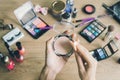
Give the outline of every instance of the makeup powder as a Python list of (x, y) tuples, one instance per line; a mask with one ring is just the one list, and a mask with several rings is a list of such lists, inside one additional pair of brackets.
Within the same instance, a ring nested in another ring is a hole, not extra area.
[(94, 5), (88, 4), (83, 7), (83, 12), (85, 12), (87, 14), (93, 14), (95, 12), (95, 8)]
[(62, 36), (60, 37), (58, 37), (53, 45), (54, 45), (55, 52), (58, 56), (59, 55), (63, 56), (61, 55), (65, 56), (73, 52), (70, 51), (72, 51), (72, 47), (70, 43), (70, 39), (68, 37)]

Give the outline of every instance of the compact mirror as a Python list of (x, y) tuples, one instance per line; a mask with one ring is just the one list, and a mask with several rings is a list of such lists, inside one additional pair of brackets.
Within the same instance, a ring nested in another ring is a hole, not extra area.
[(71, 40), (72, 42), (72, 40), (71, 36), (69, 36), (66, 34), (62, 34), (55, 36), (53, 43), (53, 49), (56, 55), (59, 56), (67, 56), (68, 57), (72, 55), (74, 50), (73, 49), (70, 43)]

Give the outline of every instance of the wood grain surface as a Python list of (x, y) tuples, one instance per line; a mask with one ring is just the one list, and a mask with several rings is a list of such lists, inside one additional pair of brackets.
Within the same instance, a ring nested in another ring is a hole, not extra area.
[[(11, 24), (11, 23), (16, 27), (20, 28), (20, 29), (25, 35), (25, 37), (20, 40), (25, 48), (26, 50), (26, 52), (24, 58), (25, 58), (23, 63), (16, 63), (15, 69), (12, 71), (8, 72), (4, 66), (2, 65), (0, 65), (0, 80), (38, 80), (39, 75), (41, 70), (44, 65), (45, 59), (45, 50), (46, 40), (47, 40), (51, 37), (56, 35), (56, 33), (52, 30), (50, 30), (43, 35), (38, 39), (33, 39), (22, 27), (17, 20), (13, 12), (14, 10), (24, 3), (28, 1), (29, 0), (0, 0), (0, 19), (4, 19), (5, 20), (5, 24)], [(115, 3), (118, 0), (74, 0), (75, 4), (75, 5), (78, 10), (77, 18), (75, 19), (80, 19), (90, 17), (95, 17), (99, 15), (104, 14), (106, 13), (104, 8), (102, 7), (102, 3), (106, 3), (107, 5), (111, 5)], [(96, 80), (120, 80), (120, 64), (117, 63), (117, 61), (120, 57), (120, 52), (119, 50), (116, 54), (108, 59), (101, 61), (98, 64), (97, 72), (96, 76)], [(69, 60), (68, 62), (60, 73), (57, 75), (56, 80), (80, 80), (78, 74), (76, 63), (74, 56), (75, 55), (72, 55)], [(89, 43), (83, 38), (79, 35), (78, 36), (81, 42), (88, 50), (92, 50), (96, 48), (104, 46), (106, 43), (101, 40), (102, 36), (106, 33), (104, 31), (98, 38), (91, 43)], [(120, 26), (113, 18), (109, 17), (105, 17), (105, 18), (98, 19), (107, 26), (111, 24), (115, 26), (115, 30), (113, 34), (113, 37), (116, 32), (120, 33)], [(86, 4), (92, 4), (96, 7), (96, 11), (94, 14), (90, 15), (84, 14), (81, 10), (81, 8)], [(56, 19), (55, 19), (49, 14), (45, 16), (44, 16), (39, 13), (38, 14), (39, 18), (40, 17), (51, 26), (56, 22)], [(42, 6), (50, 7), (51, 3), (55, 0), (32, 0), (32, 1), (34, 5), (39, 4)], [(6, 55), (8, 55), (8, 52), (4, 45), (4, 44), (1, 38), (0, 41), (0, 51), (4, 53)], [(6, 34), (10, 30), (0, 30), (0, 37), (2, 38), (2, 36)], [(76, 29), (75, 30), (75, 31), (78, 35), (78, 32), (82, 30), (85, 26), (83, 26)], [(16, 49), (15, 45), (14, 44), (11, 48)], [(64, 1), (65, 3), (65, 0)]]

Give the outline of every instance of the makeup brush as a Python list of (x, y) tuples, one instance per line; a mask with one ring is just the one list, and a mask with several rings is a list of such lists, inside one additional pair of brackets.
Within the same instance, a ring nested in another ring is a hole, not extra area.
[(114, 26), (113, 25), (109, 25), (108, 28), (108, 32), (113, 32), (114, 30)]
[(108, 29), (103, 39), (104, 40), (109, 39), (110, 41), (111, 37), (111, 32), (115, 31), (114, 30), (114, 26), (113, 25), (110, 25), (109, 24)]

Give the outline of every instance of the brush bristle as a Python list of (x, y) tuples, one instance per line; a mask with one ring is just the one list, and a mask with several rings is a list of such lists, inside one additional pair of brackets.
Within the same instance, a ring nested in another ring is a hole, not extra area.
[(110, 32), (114, 31), (114, 26), (113, 25), (109, 25), (108, 28), (108, 32)]

